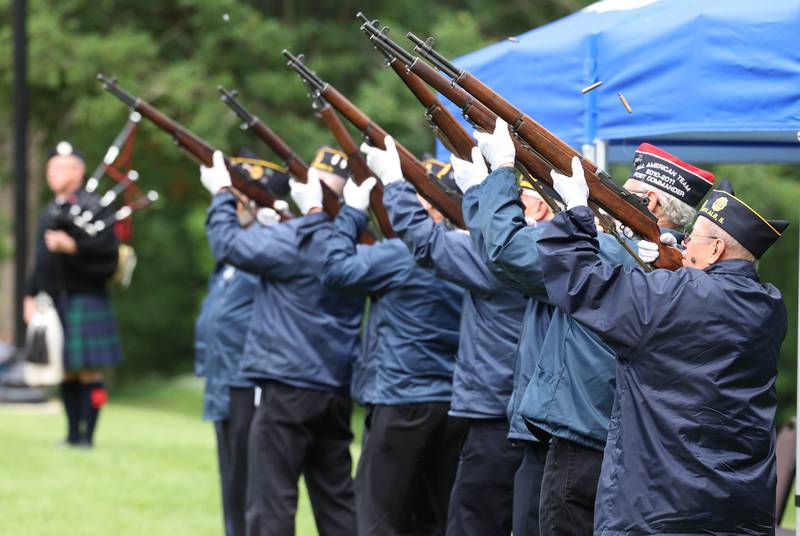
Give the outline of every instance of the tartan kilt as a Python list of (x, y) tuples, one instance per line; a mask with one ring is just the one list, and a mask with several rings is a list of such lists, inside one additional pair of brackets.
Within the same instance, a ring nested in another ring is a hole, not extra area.
[(122, 348), (110, 299), (104, 295), (78, 294), (67, 296), (62, 309), (62, 322), (64, 326), (64, 365), (66, 371), (110, 367), (116, 365), (122, 360)]

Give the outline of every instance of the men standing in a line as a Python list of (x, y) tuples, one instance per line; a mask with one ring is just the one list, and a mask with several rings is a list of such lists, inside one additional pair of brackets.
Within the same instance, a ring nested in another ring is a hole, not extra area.
[(82, 207), (97, 206), (99, 199), (83, 189), (85, 165), (82, 155), (69, 142), (61, 141), (50, 153), (47, 163), (47, 183), (55, 198), (39, 217), (36, 234), (37, 240), (34, 269), (27, 282), (24, 305), (25, 320), (29, 323), (35, 311), (35, 296), (41, 292), (47, 293), (54, 302), (64, 329), (64, 379), (61, 385), (61, 394), (68, 421), (66, 445), (91, 448), (100, 409), (108, 401), (102, 369), (116, 365), (122, 360), (122, 349), (106, 284), (116, 270), (118, 257), (118, 241), (111, 226), (91, 236), (73, 223), (70, 208), (75, 205)]
[(453, 366), (458, 347), (458, 330), (463, 292), (457, 287), (439, 279), (430, 271), (418, 266), (400, 239), (390, 239), (371, 245), (357, 245), (357, 240), (368, 223), (369, 192), (376, 182), (373, 177), (359, 187), (350, 181), (345, 188), (345, 205), (335, 220), (335, 231), (329, 239), (322, 275), (324, 284), (356, 296), (370, 296), (370, 323), (376, 323), (377, 338), (372, 349), (376, 355), (365, 359), (375, 366), (369, 379), (372, 407), (364, 429), (368, 437), (360, 459), (356, 478), (358, 534), (375, 536), (409, 534), (424, 535), (442, 534), (446, 523), (448, 502), (454, 478), (464, 422), (447, 414), (452, 391)]
[[(420, 265), (431, 269), (436, 276), (460, 286), (466, 291), (462, 313), (459, 348), (453, 379), (453, 394), (448, 414), (466, 419), (467, 429), (461, 448), (457, 473), (449, 504), (447, 534), (460, 535), (511, 534), (514, 476), (522, 457), (522, 451), (507, 439), (509, 427), (505, 414), (512, 390), (515, 353), (527, 300), (519, 293), (510, 289), (491, 274), (474, 248), (467, 233), (448, 228), (445, 222), (433, 220), (426, 210), (428, 204), (402, 176), (399, 158), (392, 138), (386, 137), (386, 151), (364, 145), (370, 166), (385, 184), (384, 200), (394, 229)], [(429, 159), (425, 164), (431, 174), (453, 183), (451, 189), (456, 189), (450, 165)]]
[[(593, 526), (595, 492), (599, 475), (613, 397), (614, 365), (612, 352), (596, 335), (561, 311), (554, 310), (538, 352), (535, 369), (520, 403), (520, 410), (531, 432), (542, 441), (549, 443), (542, 481), (540, 502), (528, 508), (538, 508), (541, 534), (590, 534)], [(548, 303), (536, 242), (548, 225), (534, 227), (527, 225), (519, 201), (518, 188), (513, 167), (515, 150), (506, 124), (498, 119), (494, 133), (475, 133), (480, 149), (493, 171), (486, 179), (483, 159), (476, 155), (471, 162), (463, 165), (481, 168), (463, 200), (464, 212), (475, 245), (502, 279), (528, 296)], [(610, 263), (634, 265), (633, 259), (613, 237), (604, 234), (600, 236), (602, 254)]]
[(592, 329), (613, 347), (617, 356), (617, 385), (614, 407), (597, 496), (595, 534), (772, 534), (775, 521), (775, 431), (777, 357), (787, 328), (786, 310), (780, 292), (772, 285), (760, 283), (755, 263), (786, 229), (788, 222), (767, 220), (729, 192), (716, 190), (706, 200), (691, 234), (684, 240), (683, 267), (675, 271), (657, 270), (651, 273), (610, 265), (598, 256), (595, 223), (587, 204), (588, 190), (580, 164), (573, 166), (573, 177), (554, 174), (554, 185), (571, 209), (557, 216), (538, 242), (548, 294), (555, 304)]
[(215, 193), (208, 215), (206, 228), (215, 258), (260, 276), (260, 284), (254, 300), (253, 314), (245, 344), (242, 372), (258, 384), (263, 393), (250, 430), (246, 524), (249, 535), (293, 535), (299, 476), (304, 475), (318, 528), (322, 534), (350, 536), (355, 532), (355, 522), (349, 446), (353, 435), (350, 430), (351, 400), (348, 394), (352, 360), (357, 350), (364, 303), (324, 287), (319, 280), (325, 247), (334, 226), (316, 198), (321, 198), (320, 175), (333, 190), (340, 192), (344, 179), (336, 174), (317, 170), (310, 173), (308, 185), (292, 184), (292, 196), (303, 216), (268, 227), (241, 228), (237, 220), (234, 195), (230, 193), (230, 178), (220, 153), (215, 153), (213, 167), (203, 172), (208, 189)]
[[(244, 344), (251, 318), (254, 297), (259, 285), (258, 276), (245, 272), (223, 262), (217, 262), (209, 282), (209, 288), (195, 326), (195, 373), (205, 379), (203, 419), (214, 423), (216, 436), (225, 527), (227, 536), (243, 536), (245, 532), (245, 511), (248, 468), (247, 464), (249, 432), (255, 409), (255, 384), (241, 373), (240, 366), (244, 356)], [(260, 180), (272, 190), (288, 193), (288, 176), (285, 170), (273, 164), (249, 156), (244, 158), (231, 158), (232, 162), (242, 164), (254, 180)], [(257, 212), (243, 198), (237, 202), (236, 210), (240, 225), (245, 229), (256, 221), (264, 227), (278, 222), (277, 212), (269, 208), (262, 208)]]

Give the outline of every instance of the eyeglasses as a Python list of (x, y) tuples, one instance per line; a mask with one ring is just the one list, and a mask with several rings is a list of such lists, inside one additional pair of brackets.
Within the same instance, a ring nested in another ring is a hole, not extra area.
[(683, 241), (684, 245), (688, 245), (690, 242), (696, 238), (702, 238), (719, 239), (719, 237), (714, 236), (710, 235), (706, 235), (688, 234), (689, 235), (685, 235)]

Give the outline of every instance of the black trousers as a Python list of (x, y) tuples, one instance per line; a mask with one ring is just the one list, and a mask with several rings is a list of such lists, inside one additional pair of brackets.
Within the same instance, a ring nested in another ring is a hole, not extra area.
[(603, 452), (564, 439), (553, 437), (547, 455), (542, 485), (540, 507), (540, 529), (542, 535), (575, 536), (591, 535), (593, 531), (594, 505), (603, 456)]
[(450, 499), (446, 535), (451, 536), (484, 536), (489, 535), (508, 536), (512, 529), (514, 477), (522, 459), (523, 450), (507, 439), (509, 425), (505, 418), (493, 419), (467, 419), (467, 429), (461, 449), (456, 476)]
[(251, 427), (249, 440), (246, 521), (248, 535), (294, 536), (299, 476), (304, 476), (318, 531), (321, 536), (352, 536), (355, 532), (354, 492), (351, 475), (352, 463), (349, 448), (352, 438), (350, 423), (352, 404), (348, 395), (298, 388), (270, 380), (262, 384), (261, 402), (255, 412)]
[(358, 494), (356, 500), (359, 535), (381, 536), (404, 535), (441, 535), (445, 532), (449, 499), (456, 471), (459, 450), (465, 427), (465, 420), (448, 416), (449, 403), (424, 403), (392, 406), (374, 405), (365, 424), (369, 436), (360, 460), (356, 478)]
[(523, 457), (514, 478), (513, 531), (514, 536), (539, 536), (540, 532), (539, 521), (539, 510), (541, 489), (548, 447), (547, 443), (539, 442), (519, 441), (520, 447), (523, 451)]
[(235, 536), (231, 506), (232, 505), (231, 466), (230, 437), (230, 421), (226, 420), (220, 421), (214, 421), (214, 425), (217, 444), (218, 463), (219, 467), (223, 513), (223, 519), (226, 536)]
[(245, 517), (248, 464), (248, 445), (251, 425), (255, 410), (254, 388), (238, 388), (232, 387), (230, 391), (229, 414), (229, 432), (228, 437), (230, 457), (230, 499), (229, 510), (234, 536), (245, 536)]

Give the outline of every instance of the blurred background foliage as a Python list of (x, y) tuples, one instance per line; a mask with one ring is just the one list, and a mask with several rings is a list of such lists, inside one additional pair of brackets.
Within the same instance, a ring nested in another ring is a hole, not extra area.
[[(421, 36), (435, 35), (440, 50), (451, 58), (559, 18), (592, 3), (587, 0), (543, 0), (532, 2), (378, 0), (365, 5), (354, 1), (182, 0), (29, 0), (31, 184), (41, 206), (47, 199), (41, 189), (45, 148), (61, 139), (71, 139), (85, 154), (91, 171), (125, 121), (127, 110), (114, 98), (102, 91), (94, 76), (100, 72), (116, 77), (123, 88), (149, 101), (219, 148), (232, 153), (246, 146), (272, 158), (257, 139), (239, 129), (237, 118), (219, 101), (217, 85), (238, 89), (242, 102), (284, 138), (303, 158), (310, 159), (318, 145), (333, 142), (327, 131), (312, 114), (306, 91), (295, 74), (287, 69), (280, 53), (283, 48), (306, 55), (307, 63), (418, 155), (433, 149), (433, 136), (425, 124), (421, 107), (360, 32), (355, 13), (360, 10), (390, 26), (397, 41), (404, 45), (406, 30)], [(124, 340), (126, 359), (116, 378), (125, 382), (152, 373), (167, 375), (190, 370), (194, 319), (213, 263), (202, 229), (209, 197), (199, 184), (197, 167), (161, 131), (143, 121), (134, 150), (134, 167), (141, 173), (141, 186), (163, 194), (158, 206), (137, 217), (134, 242), (140, 261), (130, 289), (115, 291), (115, 304)], [(740, 194), (770, 216), (791, 219), (794, 223), (787, 235), (763, 260), (761, 274), (783, 290), (791, 317), (791, 335), (784, 344), (779, 381), (782, 417), (794, 412), (797, 287), (797, 201), (800, 197), (797, 166), (714, 166), (716, 172), (731, 179)], [(0, 78), (4, 93), (10, 95), (12, 70), (10, 0), (0, 2)], [(10, 158), (11, 120), (10, 99), (0, 100), (0, 152)], [(9, 215), (0, 213), (0, 257), (11, 255)], [(10, 165), (0, 169), (0, 191), (9, 193)], [(628, 170), (621, 168), (614, 175), (624, 177)]]

